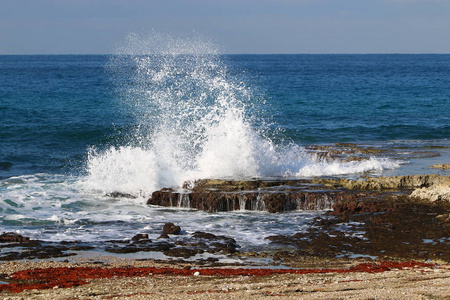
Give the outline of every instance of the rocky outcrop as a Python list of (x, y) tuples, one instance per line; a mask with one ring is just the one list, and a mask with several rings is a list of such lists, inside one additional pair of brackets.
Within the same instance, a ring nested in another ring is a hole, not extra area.
[(429, 187), (420, 188), (413, 191), (410, 196), (422, 199), (426, 199), (432, 201), (449, 201), (450, 203), (450, 180), (441, 183), (437, 183), (432, 185)]
[(0, 235), (0, 243), (26, 243), (30, 241), (30, 238), (22, 236), (22, 235), (12, 232), (6, 232)]
[(379, 193), (366, 192), (322, 190), (312, 191), (258, 191), (228, 192), (205, 190), (198, 190), (186, 193), (182, 193), (167, 189), (153, 193), (147, 204), (170, 207), (179, 207), (190, 208), (212, 212), (223, 211), (250, 210), (274, 212), (279, 212), (297, 210), (326, 210), (331, 209), (333, 204), (338, 201), (355, 201), (359, 199), (364, 199), (368, 197), (375, 197)]
[(147, 234), (136, 234), (136, 235), (132, 237), (132, 241), (136, 242), (144, 240), (149, 240), (149, 235)]
[(335, 179), (319, 179), (315, 180), (316, 183), (323, 184), (330, 187), (342, 187), (347, 189), (360, 190), (387, 190), (410, 189), (428, 187), (434, 184), (442, 183), (449, 180), (450, 176), (445, 176), (433, 174), (426, 175), (410, 175), (386, 177), (367, 177), (363, 179), (355, 180), (351, 180), (343, 178)]
[[(189, 208), (212, 212), (246, 210), (267, 211), (272, 213), (296, 210), (331, 210), (334, 203), (340, 202), (350, 205), (362, 206), (363, 204), (355, 202), (378, 199), (385, 195), (394, 193), (401, 194), (407, 194), (416, 188), (428, 188), (434, 185), (434, 188), (415, 193), (417, 197), (430, 197), (431, 200), (448, 198), (448, 192), (445, 188), (445, 182), (450, 181), (449, 176), (431, 174), (427, 175), (414, 175), (387, 177), (368, 177), (357, 180), (352, 180), (343, 178), (335, 179), (293, 180), (255, 180), (241, 181), (209, 179), (186, 183), (182, 192), (167, 188), (153, 193), (147, 204), (160, 206)], [(378, 205), (374, 201), (371, 205)]]
[(177, 226), (172, 223), (166, 223), (163, 227), (163, 235), (175, 234), (175, 235), (180, 233), (181, 229), (180, 226)]
[(442, 170), (446, 170), (450, 169), (450, 164), (436, 164), (432, 166), (431, 167), (431, 168), (442, 169)]

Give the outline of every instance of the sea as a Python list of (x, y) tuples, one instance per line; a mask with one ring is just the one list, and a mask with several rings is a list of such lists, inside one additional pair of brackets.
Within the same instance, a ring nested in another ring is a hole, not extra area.
[[(157, 239), (166, 221), (180, 225), (184, 234), (201, 231), (233, 237), (244, 248), (267, 244), (265, 237), (276, 234), (291, 234), (307, 229), (311, 221), (324, 211), (297, 211), (273, 214), (264, 211), (206, 212), (180, 207), (173, 208), (150, 206), (145, 203), (152, 192), (164, 188), (182, 189), (184, 183), (207, 178), (239, 179), (272, 178), (289, 178), (381, 176), (434, 173), (448, 175), (449, 171), (429, 168), (435, 163), (450, 163), (450, 54), (289, 55), (223, 55), (214, 44), (196, 39), (181, 40), (132, 36), (112, 55), (0, 55), (0, 232), (13, 232), (44, 241), (86, 241), (127, 240), (139, 232)], [(315, 147), (351, 144), (390, 151), (364, 160), (323, 160), (309, 150)], [(135, 198), (110, 196), (115, 192), (131, 195)]]

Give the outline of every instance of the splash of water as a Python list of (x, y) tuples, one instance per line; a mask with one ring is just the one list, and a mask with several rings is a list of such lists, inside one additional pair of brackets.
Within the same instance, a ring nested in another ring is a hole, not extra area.
[[(382, 162), (361, 163), (357, 166), (319, 164), (298, 145), (280, 146), (263, 134), (266, 128), (264, 120), (257, 117), (256, 111), (262, 108), (250, 87), (229, 74), (227, 67), (221, 60), (216, 47), (198, 36), (186, 38), (178, 38), (153, 32), (148, 36), (130, 35), (127, 42), (111, 60), (109, 65), (121, 94), (122, 104), (125, 109), (132, 113), (137, 128), (130, 133), (126, 146), (109, 149), (103, 152), (90, 151), (87, 167), (88, 175), (86, 181), (92, 188), (107, 192), (117, 191), (148, 196), (152, 191), (164, 187), (180, 187), (184, 181), (205, 178), (245, 178), (275, 176), (308, 176), (357, 172), (386, 167)], [(258, 122), (258, 130), (252, 125)]]

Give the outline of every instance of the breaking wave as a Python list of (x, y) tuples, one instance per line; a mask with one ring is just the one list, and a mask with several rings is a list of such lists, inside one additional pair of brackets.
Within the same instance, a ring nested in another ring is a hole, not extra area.
[(329, 163), (317, 160), (302, 147), (291, 143), (276, 143), (266, 134), (269, 130), (266, 120), (260, 116), (265, 104), (244, 81), (231, 74), (215, 46), (198, 35), (191, 37), (179, 37), (153, 32), (147, 35), (129, 34), (127, 41), (110, 60), (108, 67), (120, 95), (121, 106), (127, 114), (131, 114), (135, 125), (122, 145), (104, 150), (92, 149), (89, 152), (85, 182), (88, 187), (105, 193), (117, 191), (146, 197), (155, 190), (165, 187), (181, 187), (184, 182), (204, 178), (233, 178), (240, 179), (260, 177), (296, 177), (331, 175), (354, 173), (398, 167), (394, 161), (373, 158), (367, 161), (346, 163), (334, 162)]

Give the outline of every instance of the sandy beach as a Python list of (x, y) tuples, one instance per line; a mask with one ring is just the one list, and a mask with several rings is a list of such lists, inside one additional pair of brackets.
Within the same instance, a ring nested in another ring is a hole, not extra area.
[[(1, 292), (2, 299), (243, 299), (265, 299), (269, 297), (277, 297), (285, 299), (450, 299), (450, 264), (432, 264), (424, 266), (414, 265), (380, 271), (339, 273), (277, 274), (258, 276), (237, 275), (233, 276), (213, 275), (201, 275), (204, 268), (193, 265), (185, 265), (182, 270), (189, 271), (192, 275), (165, 275), (153, 274), (145, 276), (131, 276), (107, 278), (87, 279), (85, 284), (67, 288), (62, 288), (58, 285), (45, 289), (27, 289), (18, 293), (5, 290)], [(69, 263), (46, 261), (39, 262), (21, 262), (1, 263), (0, 272), (9, 276), (16, 272), (33, 269), (60, 268), (77, 269), (89, 267), (98, 268), (100, 262), (73, 262)], [(146, 268), (150, 267), (165, 268), (173, 268), (173, 265), (147, 261), (120, 260), (105, 258), (103, 269), (122, 268)]]

